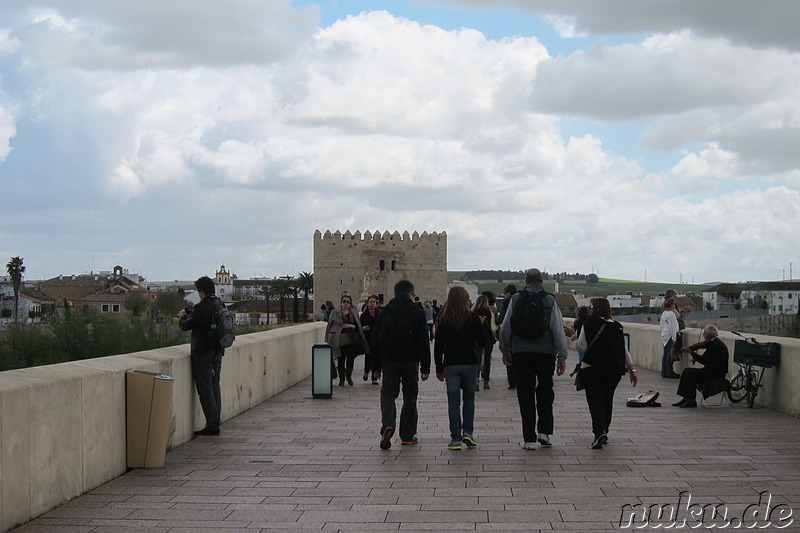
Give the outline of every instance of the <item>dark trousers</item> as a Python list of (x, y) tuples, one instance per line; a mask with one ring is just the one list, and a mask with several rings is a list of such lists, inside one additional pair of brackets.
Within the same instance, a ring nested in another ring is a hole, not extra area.
[(482, 360), (479, 360), (480, 370), (480, 376), (483, 380), (488, 382), (490, 378), (492, 355), (494, 343), (487, 343), (482, 350)]
[(355, 358), (359, 355), (356, 345), (351, 344), (339, 348), (342, 356), (337, 358), (337, 364), (338, 376), (342, 381), (346, 377), (351, 378), (354, 367)]
[(724, 374), (714, 373), (705, 368), (685, 368), (681, 374), (677, 390), (677, 394), (688, 400), (696, 400), (697, 387), (709, 379), (724, 377)]
[(673, 341), (670, 339), (667, 344), (663, 348), (662, 358), (661, 377), (668, 377), (674, 375), (673, 364), (670, 351), (673, 344)]
[(514, 369), (513, 365), (508, 365), (510, 366), (505, 366), (507, 378), (508, 383), (509, 387), (513, 388), (516, 387), (516, 381), (514, 373)]
[(344, 355), (344, 356), (337, 358), (337, 365), (338, 375), (341, 380), (344, 380), (346, 376), (351, 377), (353, 372), (355, 359), (356, 355)]
[(549, 435), (553, 434), (553, 403), (554, 399), (553, 380), (556, 364), (556, 359), (554, 354), (526, 352), (512, 353), (512, 360), (517, 388), (516, 388), (521, 417), (523, 438), (525, 442), (535, 442), (537, 438), (537, 432)]
[(220, 378), (222, 358), (222, 353), (218, 352), (210, 358), (191, 357), (191, 366), (193, 378), (206, 421), (206, 429), (218, 430), (220, 425), (221, 411), (221, 401)]
[(581, 381), (584, 385), (584, 390), (592, 421), (592, 430), (595, 437), (607, 433), (612, 419), (614, 394), (621, 378), (621, 373), (604, 371), (595, 367), (581, 368), (579, 372)]
[(382, 382), (380, 399), (382, 419), (381, 434), (386, 427), (397, 427), (396, 421), (397, 417), (395, 401), (398, 397), (402, 386), (403, 399), (400, 417), (399, 433), (401, 441), (411, 441), (416, 434), (418, 417), (417, 408), (418, 386), (418, 375), (419, 363), (412, 361), (394, 361), (384, 363), (382, 370)]

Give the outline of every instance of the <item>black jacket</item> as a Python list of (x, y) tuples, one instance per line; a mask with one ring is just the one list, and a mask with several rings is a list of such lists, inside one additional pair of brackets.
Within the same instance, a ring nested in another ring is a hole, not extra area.
[[(606, 321), (595, 316), (589, 316), (583, 327), (585, 336), (588, 346), (582, 361), (607, 373), (624, 373), (626, 369), (625, 358), (625, 343), (623, 326), (617, 321)], [(593, 344), (591, 343), (602, 327), (602, 332)]]
[(224, 353), (224, 349), (213, 345), (211, 337), (211, 330), (212, 316), (215, 309), (220, 303), (219, 298), (215, 295), (209, 295), (193, 307), (191, 313), (181, 317), (179, 324), (180, 328), (185, 331), (191, 330), (190, 352), (192, 357), (201, 358), (212, 358), (217, 352)]
[(458, 330), (438, 321), (434, 347), (434, 357), (436, 372), (441, 374), (445, 366), (456, 365), (477, 365), (476, 346), (484, 347), (487, 343), (485, 329), (476, 313), (471, 312), (468, 319), (462, 327)]
[(714, 377), (723, 377), (727, 374), (728, 368), (729, 352), (727, 347), (723, 341), (716, 336), (705, 347), (704, 353), (700, 354), (695, 351), (691, 353), (692, 357), (698, 362), (702, 364), (707, 371)]
[[(398, 361), (414, 361), (419, 363), (421, 374), (430, 374), (431, 358), (427, 324), (422, 308), (406, 297), (394, 297), (377, 317), (372, 336), (370, 350), (372, 371), (381, 371), (384, 363)], [(412, 338), (409, 339), (410, 347), (403, 350), (383, 350), (381, 339), (381, 330), (387, 327), (385, 322), (392, 319), (394, 314), (403, 314), (410, 325)]]

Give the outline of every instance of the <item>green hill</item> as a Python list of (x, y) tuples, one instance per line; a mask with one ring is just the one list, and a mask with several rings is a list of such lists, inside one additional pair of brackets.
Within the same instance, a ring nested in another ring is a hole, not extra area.
[[(667, 289), (673, 288), (680, 294), (693, 293), (700, 296), (703, 291), (717, 284), (692, 284), (660, 283), (613, 279), (609, 278), (600, 278), (599, 282), (591, 285), (577, 282), (562, 282), (559, 286), (559, 292), (573, 292), (589, 297), (604, 297), (614, 294), (624, 294), (629, 293), (652, 297), (664, 294)], [(479, 291), (491, 290), (497, 295), (501, 295), (503, 287), (508, 283), (489, 282), (491, 283), (478, 283)], [(550, 292), (555, 292), (555, 281), (545, 281), (544, 288)], [(524, 286), (524, 281), (512, 282), (519, 289)]]

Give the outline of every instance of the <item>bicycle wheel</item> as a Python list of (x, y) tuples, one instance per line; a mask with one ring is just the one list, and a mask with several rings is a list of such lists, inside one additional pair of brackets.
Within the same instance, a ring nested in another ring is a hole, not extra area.
[(744, 399), (746, 394), (745, 383), (745, 376), (739, 371), (730, 382), (730, 388), (727, 392), (729, 400), (734, 403), (739, 403)]
[(757, 376), (754, 372), (750, 372), (746, 381), (747, 397), (747, 404), (748, 408), (752, 408), (754, 404), (758, 389), (758, 380)]

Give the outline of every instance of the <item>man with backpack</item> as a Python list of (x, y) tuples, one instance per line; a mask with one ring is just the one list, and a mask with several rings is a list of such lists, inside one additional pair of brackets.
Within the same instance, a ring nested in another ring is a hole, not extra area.
[(179, 325), (182, 330), (187, 331), (191, 330), (191, 339), (190, 346), (192, 375), (206, 421), (204, 429), (193, 432), (198, 436), (214, 436), (220, 434), (221, 396), (220, 385), (220, 374), (224, 349), (220, 344), (216, 334), (217, 326), (215, 318), (218, 308), (224, 305), (215, 294), (215, 283), (207, 275), (195, 280), (195, 286), (201, 301), (192, 307), (188, 313), (186, 309), (181, 309)]
[(537, 268), (526, 271), (525, 288), (513, 295), (507, 306), (500, 333), (500, 345), (504, 364), (513, 366), (522, 424), (523, 440), (519, 446), (531, 451), (537, 448), (537, 441), (543, 448), (552, 446), (550, 438), (553, 432), (553, 403), (554, 399), (553, 374), (561, 375), (566, 371), (567, 348), (562, 315), (552, 295), (543, 290), (543, 275)]
[(395, 296), (377, 317), (372, 336), (370, 351), (372, 370), (375, 377), (382, 380), (380, 403), (382, 420), (380, 448), (385, 450), (391, 448), (391, 439), (395, 432), (397, 415), (395, 401), (399, 395), (402, 385), (403, 401), (400, 417), (399, 433), (402, 445), (413, 445), (417, 443), (416, 433), (418, 416), (417, 411), (418, 381), (420, 372), (422, 381), (429, 379), (431, 358), (427, 324), (422, 308), (414, 303), (414, 286), (409, 280), (400, 280), (394, 287)]

